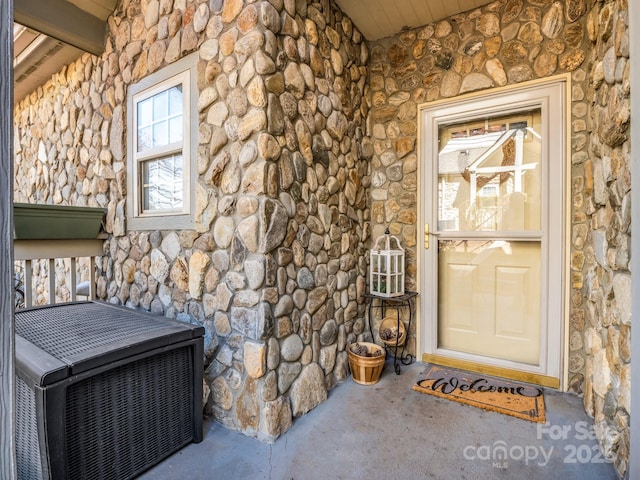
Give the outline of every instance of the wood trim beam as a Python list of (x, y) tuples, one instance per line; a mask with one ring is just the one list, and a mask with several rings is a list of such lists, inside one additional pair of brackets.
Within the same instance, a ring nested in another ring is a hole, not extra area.
[(14, 16), (16, 22), (80, 49), (98, 56), (103, 53), (105, 44), (106, 22), (90, 14), (73, 4), (65, 0), (14, 0)]
[(13, 0), (1, 0), (0, 5), (0, 479), (16, 479), (15, 434), (15, 355), (13, 307), (14, 302), (13, 291), (13, 179), (13, 35)]

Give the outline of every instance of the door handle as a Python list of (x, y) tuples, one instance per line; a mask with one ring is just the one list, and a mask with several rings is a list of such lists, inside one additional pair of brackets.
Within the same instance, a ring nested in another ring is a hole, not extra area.
[(425, 249), (429, 249), (430, 245), (430, 237), (431, 235), (436, 236), (438, 236), (438, 233), (434, 233), (430, 232), (429, 224), (428, 223), (424, 225), (424, 247)]

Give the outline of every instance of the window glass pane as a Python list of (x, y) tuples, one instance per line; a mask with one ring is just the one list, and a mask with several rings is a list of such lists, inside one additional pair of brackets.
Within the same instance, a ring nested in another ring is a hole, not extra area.
[(138, 126), (141, 127), (147, 126), (151, 124), (153, 118), (152, 113), (152, 99), (150, 98), (142, 101), (138, 103), (138, 116), (137, 120), (138, 122)]
[(181, 209), (183, 205), (183, 168), (182, 155), (174, 155), (166, 157), (142, 162), (142, 171), (143, 175), (142, 184), (143, 209), (146, 211), (153, 211)]
[(166, 122), (160, 122), (162, 123), (157, 123), (153, 125), (153, 146), (155, 147), (169, 144), (168, 131), (168, 126)]
[(169, 89), (169, 115), (181, 115), (183, 111), (182, 89), (182, 85), (178, 85)]
[(166, 90), (157, 94), (153, 98), (153, 117), (155, 121), (161, 120), (167, 117), (168, 113), (168, 95)]
[(151, 97), (141, 101), (137, 105), (138, 116), (137, 135), (137, 151), (141, 152), (152, 148), (165, 146), (171, 143), (181, 142), (184, 136), (183, 113), (182, 85), (178, 85), (158, 93)]
[(137, 147), (137, 151), (140, 152), (152, 148), (152, 128), (150, 125), (149, 127), (139, 128), (138, 130)]
[(169, 119), (169, 143), (173, 143), (177, 142), (182, 141), (183, 137), (183, 119), (182, 115)]
[(542, 159), (541, 110), (537, 109), (528, 112), (439, 127), (438, 186), (438, 230), (443, 231), (479, 231), (486, 232), (539, 230), (541, 226), (541, 163)]

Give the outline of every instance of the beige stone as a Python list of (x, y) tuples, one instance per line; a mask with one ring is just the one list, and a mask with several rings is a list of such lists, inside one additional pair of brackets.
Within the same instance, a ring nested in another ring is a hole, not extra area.
[(507, 79), (505, 71), (503, 66), (499, 59), (495, 58), (487, 61), (485, 65), (488, 73), (495, 83), (495, 84), (499, 86), (503, 86), (507, 84)]
[(235, 47), (237, 39), (239, 34), (237, 28), (233, 28), (221, 34), (219, 38), (219, 45), (220, 53), (225, 56), (229, 56), (233, 51)]
[(507, 24), (514, 20), (518, 18), (523, 8), (523, 0), (508, 0), (504, 8), (501, 20), (503, 24)]
[(496, 35), (500, 32), (500, 20), (497, 14), (490, 13), (479, 15), (476, 21), (476, 29), (480, 32), (486, 37), (492, 37)]
[(502, 57), (505, 64), (510, 65), (516, 65), (521, 63), (525, 61), (528, 55), (528, 50), (524, 43), (517, 40), (513, 40), (504, 44), (502, 48)]
[(550, 53), (541, 53), (536, 59), (534, 63), (534, 70), (536, 74), (540, 77), (544, 77), (552, 75), (556, 71), (558, 63), (558, 59), (557, 55)]
[(257, 252), (259, 244), (259, 223), (257, 217), (253, 216), (250, 216), (241, 221), (238, 225), (238, 233), (246, 248), (251, 252)]
[(560, 2), (555, 2), (549, 10), (545, 14), (542, 19), (542, 24), (541, 29), (543, 34), (547, 37), (553, 39), (557, 37), (562, 30), (564, 25), (563, 14), (563, 4)]
[(178, 289), (185, 291), (189, 291), (189, 275), (188, 266), (186, 260), (182, 257), (178, 257), (171, 268), (170, 273), (170, 277)]
[(459, 92), (461, 94), (478, 90), (489, 88), (493, 86), (493, 82), (490, 78), (483, 74), (479, 73), (471, 73), (463, 78), (461, 86)]
[(219, 218), (215, 223), (213, 232), (216, 245), (222, 248), (226, 248), (230, 245), (235, 229), (234, 220), (230, 217), (223, 216)]
[(244, 344), (243, 357), (245, 370), (249, 376), (256, 379), (262, 377), (266, 372), (266, 355), (267, 349), (264, 343), (247, 342)]
[(226, 381), (223, 377), (216, 377), (212, 383), (212, 399), (214, 403), (224, 410), (230, 410), (233, 405), (233, 395)]
[(622, 366), (620, 374), (620, 381), (618, 401), (618, 405), (626, 410), (627, 414), (631, 412), (631, 364), (627, 364)]
[(458, 95), (462, 83), (462, 79), (460, 75), (454, 72), (449, 71), (445, 73), (442, 79), (442, 84), (440, 88), (440, 92), (442, 96), (446, 98), (451, 97)]
[(606, 356), (606, 352), (603, 348), (595, 353), (593, 359), (593, 389), (596, 394), (602, 397), (604, 397), (611, 387), (611, 372)]
[(258, 22), (258, 13), (256, 7), (253, 5), (247, 5), (242, 11), (239, 16), (237, 22), (238, 27), (241, 33), (245, 34), (255, 28)]
[(190, 294), (193, 299), (201, 299), (203, 291), (204, 281), (204, 276), (211, 261), (210, 257), (205, 252), (196, 251), (191, 256), (189, 260), (189, 274), (188, 289)]

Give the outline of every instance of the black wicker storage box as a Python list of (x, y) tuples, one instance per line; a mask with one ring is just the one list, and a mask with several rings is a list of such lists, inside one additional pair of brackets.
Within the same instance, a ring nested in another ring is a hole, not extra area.
[(82, 479), (131, 479), (190, 442), (201, 442), (202, 435), (203, 328), (126, 308), (99, 302), (76, 302), (16, 311), (16, 365), (17, 425), (16, 432), (18, 479)]

